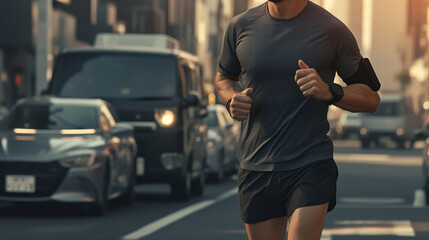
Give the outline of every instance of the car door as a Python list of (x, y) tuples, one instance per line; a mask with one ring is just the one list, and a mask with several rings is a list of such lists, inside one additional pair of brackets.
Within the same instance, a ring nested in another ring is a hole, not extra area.
[(234, 124), (232, 118), (231, 121), (229, 116), (227, 116), (228, 112), (222, 107), (223, 108), (218, 108), (218, 114), (219, 122), (223, 124), (219, 124), (222, 131), (224, 146), (224, 164), (229, 165), (231, 165), (231, 161), (234, 159), (235, 151), (235, 137), (233, 132), (233, 128)]
[[(190, 147), (189, 151), (192, 155), (192, 171), (199, 171), (202, 167), (203, 154), (204, 148), (203, 141), (203, 137), (201, 133), (201, 127), (203, 127), (203, 120), (201, 116), (200, 118), (199, 111), (200, 110), (199, 106), (187, 106), (186, 115), (187, 122), (185, 123), (187, 127), (187, 137), (186, 141), (189, 141), (186, 145)], [(197, 75), (195, 71), (195, 65), (188, 62), (183, 65), (183, 70), (185, 75), (188, 92), (199, 93), (197, 81), (198, 81)]]
[(112, 131), (116, 125), (116, 122), (112, 114), (106, 105), (102, 104), (100, 111), (100, 115), (101, 127), (106, 134), (110, 146), (112, 158), (111, 161), (111, 166), (112, 192), (120, 191), (124, 187), (125, 187), (128, 180), (127, 176), (129, 175), (129, 164), (130, 152), (127, 148), (125, 137), (124, 133), (116, 133)]

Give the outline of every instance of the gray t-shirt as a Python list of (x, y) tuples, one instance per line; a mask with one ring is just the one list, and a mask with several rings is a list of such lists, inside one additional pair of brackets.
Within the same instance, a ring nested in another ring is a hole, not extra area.
[(218, 71), (225, 76), (232, 77), (240, 76), (239, 80), (243, 88), (254, 88), (252, 109), (248, 120), (242, 122), (241, 131), (237, 156), (242, 168), (257, 171), (282, 171), (295, 169), (320, 160), (328, 159), (333, 157), (333, 142), (327, 135), (329, 124), (327, 120), (328, 105), (322, 101), (304, 97), (302, 93), (294, 80), (295, 73), (299, 69), (298, 60), (302, 59), (305, 63), (316, 70), (325, 82), (333, 82), (336, 71), (347, 83), (347, 78), (357, 71), (361, 55), (354, 37), (343, 23), (321, 7), (309, 1), (304, 10), (295, 17), (287, 20), (274, 19), (269, 13), (267, 2), (233, 18), (230, 23), (226, 32), (223, 50), (219, 63)]

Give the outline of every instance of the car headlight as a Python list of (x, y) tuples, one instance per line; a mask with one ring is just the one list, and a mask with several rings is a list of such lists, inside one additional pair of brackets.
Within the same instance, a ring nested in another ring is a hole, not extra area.
[(175, 123), (177, 119), (177, 114), (175, 109), (155, 109), (155, 118), (158, 124), (162, 127), (172, 127)]
[(398, 128), (396, 131), (397, 136), (402, 136), (404, 133), (404, 129), (402, 128)]
[(89, 167), (93, 165), (95, 161), (96, 154), (93, 154), (89, 155), (85, 155), (73, 157), (69, 157), (64, 159), (62, 159), (58, 162), (63, 166), (68, 168), (75, 167)]
[(215, 141), (214, 140), (210, 140), (207, 142), (207, 146), (211, 148), (212, 147), (215, 145)]

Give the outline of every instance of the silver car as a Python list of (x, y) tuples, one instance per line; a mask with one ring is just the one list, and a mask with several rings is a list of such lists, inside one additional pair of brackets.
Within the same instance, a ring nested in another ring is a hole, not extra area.
[(36, 98), (18, 102), (3, 120), (0, 126), (0, 201), (19, 202), (33, 202), (52, 201), (85, 203), (96, 215), (105, 213), (110, 199), (119, 197), (122, 202), (130, 205), (134, 199), (135, 168), (136, 144), (132, 134), (133, 128), (129, 124), (117, 123), (114, 112), (108, 104), (101, 100), (46, 98)]
[(221, 181), (226, 173), (234, 171), (237, 167), (236, 152), (236, 147), (239, 135), (240, 128), (239, 123), (234, 121), (229, 115), (224, 105), (217, 104), (215, 105), (209, 105), (207, 108), (208, 111), (207, 116), (207, 124), (208, 128), (207, 135), (208, 140), (207, 143), (207, 153), (206, 172), (214, 177), (215, 181)]

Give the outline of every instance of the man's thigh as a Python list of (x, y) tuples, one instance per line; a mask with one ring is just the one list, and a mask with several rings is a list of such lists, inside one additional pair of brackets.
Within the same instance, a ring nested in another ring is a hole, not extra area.
[(287, 224), (287, 218), (285, 217), (281, 217), (279, 218), (275, 218), (265, 221), (259, 223), (251, 224), (246, 224), (246, 228), (249, 240), (283, 240), (285, 239)]
[(327, 215), (328, 203), (327, 204), (299, 208), (293, 213), (290, 219), (288, 234), (288, 240), (320, 240), (321, 235), (323, 230), (324, 223)]

